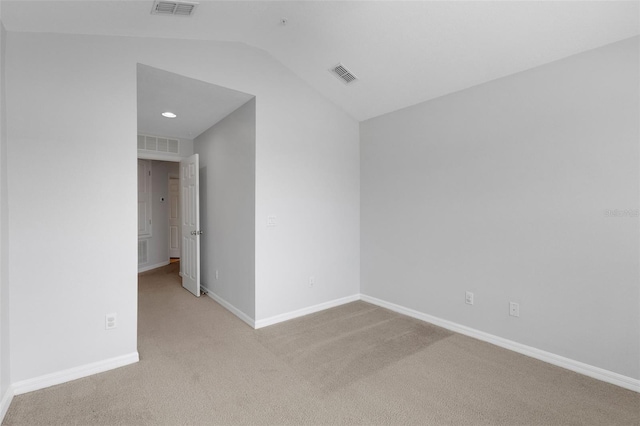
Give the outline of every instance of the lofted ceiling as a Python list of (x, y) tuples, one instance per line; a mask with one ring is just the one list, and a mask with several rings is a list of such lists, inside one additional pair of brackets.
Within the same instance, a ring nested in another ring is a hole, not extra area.
[[(266, 51), (357, 120), (363, 120), (601, 46), (640, 34), (639, 1), (287, 1), (201, 1), (192, 17), (159, 16), (150, 14), (153, 0), (85, 1), (2, 1), (2, 21), (8, 31), (18, 31), (181, 38), (241, 42)], [(360, 79), (347, 86), (327, 70), (341, 62)], [(280, 22), (286, 17), (286, 26)]]
[[(251, 99), (252, 95), (186, 77), (144, 65), (139, 64), (137, 71), (137, 116), (139, 133), (189, 139), (193, 139)], [(178, 117), (169, 119), (164, 117), (160, 114), (167, 111), (175, 113)]]

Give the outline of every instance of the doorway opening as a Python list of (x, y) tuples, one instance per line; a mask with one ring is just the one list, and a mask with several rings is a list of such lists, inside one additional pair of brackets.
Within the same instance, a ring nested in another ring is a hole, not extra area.
[[(144, 65), (138, 63), (138, 159), (153, 161), (149, 167), (155, 167), (155, 162), (181, 162), (178, 174), (178, 200), (180, 225), (177, 230), (170, 222), (175, 216), (175, 211), (167, 210), (167, 263), (179, 252), (182, 286), (198, 297), (201, 289), (209, 296), (249, 318), (255, 316), (255, 227), (256, 105), (255, 96)], [(166, 174), (161, 178), (154, 175), (154, 183), (160, 178), (167, 187), (165, 204), (168, 208), (174, 202), (170, 194), (171, 186), (175, 187), (175, 177)], [(193, 212), (200, 217), (191, 228), (187, 226)], [(195, 185), (185, 182), (194, 177)]]
[(143, 272), (167, 265), (172, 262), (180, 262), (180, 237), (179, 220), (180, 216), (179, 193), (179, 163), (174, 161), (166, 161), (150, 160), (138, 158), (138, 273)]

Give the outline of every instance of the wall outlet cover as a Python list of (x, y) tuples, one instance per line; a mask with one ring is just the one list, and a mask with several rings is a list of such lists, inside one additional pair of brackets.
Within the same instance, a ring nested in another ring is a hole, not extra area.
[(471, 292), (467, 291), (465, 294), (465, 303), (471, 305), (475, 304), (474, 303), (474, 294)]
[(117, 314), (115, 313), (110, 313), (105, 315), (105, 328), (106, 330), (115, 329), (117, 326)]

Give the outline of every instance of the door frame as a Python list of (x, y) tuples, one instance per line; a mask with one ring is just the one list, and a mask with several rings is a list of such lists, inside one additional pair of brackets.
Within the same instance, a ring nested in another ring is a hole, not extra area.
[(171, 193), (171, 180), (178, 180), (178, 211), (177, 216), (178, 226), (177, 224), (178, 232), (177, 238), (178, 240), (178, 254), (177, 258), (180, 259), (181, 254), (180, 235), (180, 198), (179, 181), (180, 177), (179, 174), (169, 173), (168, 176), (168, 183), (167, 181), (168, 188), (167, 195), (168, 199), (169, 219), (169, 257), (169, 261), (176, 258), (174, 255), (172, 258), (171, 245), (171, 197), (170, 199)]
[[(137, 154), (137, 159), (140, 160), (163, 161), (169, 162), (180, 163), (183, 159), (188, 157), (174, 156), (167, 156), (160, 154), (161, 155), (151, 153), (147, 153), (138, 151)], [(170, 258), (171, 257), (167, 258), (167, 262), (170, 262)], [(182, 270), (180, 270), (180, 276), (182, 276)], [(177, 177), (179, 178), (179, 174)], [(180, 212), (179, 215), (180, 217)]]

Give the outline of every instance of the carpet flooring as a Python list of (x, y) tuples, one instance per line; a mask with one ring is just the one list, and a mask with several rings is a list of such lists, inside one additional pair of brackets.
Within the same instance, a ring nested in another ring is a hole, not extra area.
[(254, 331), (208, 297), (195, 298), (181, 287), (175, 263), (139, 276), (139, 363), (75, 381), (15, 397), (4, 420), (3, 425), (299, 425), (307, 424), (420, 425), (640, 425), (640, 394), (604, 383), (360, 301)]

